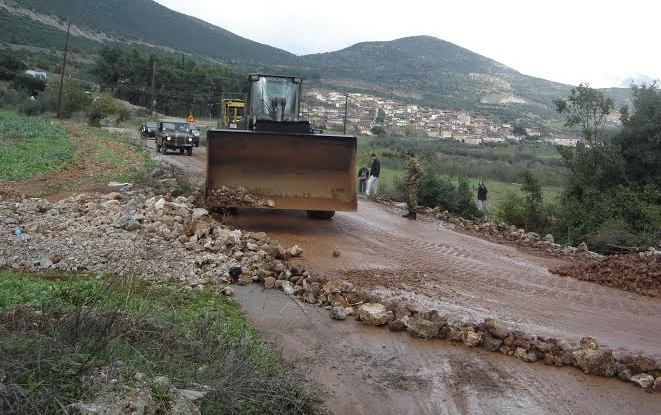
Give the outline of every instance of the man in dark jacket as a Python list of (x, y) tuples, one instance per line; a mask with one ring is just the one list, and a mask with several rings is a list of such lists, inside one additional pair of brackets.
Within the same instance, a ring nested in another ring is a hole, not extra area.
[(366, 193), (369, 195), (376, 195), (378, 191), (378, 178), (380, 174), (380, 163), (375, 154), (373, 152), (370, 157), (371, 158), (370, 177), (368, 181), (367, 186)]
[(486, 211), (487, 207), (487, 188), (485, 185), (483, 180), (481, 180), (478, 189), (477, 193), (478, 205), (479, 210), (483, 212)]
[(363, 194), (366, 193), (367, 181), (369, 177), (369, 170), (364, 164), (364, 166), (360, 168), (358, 172), (359, 186), (359, 193)]

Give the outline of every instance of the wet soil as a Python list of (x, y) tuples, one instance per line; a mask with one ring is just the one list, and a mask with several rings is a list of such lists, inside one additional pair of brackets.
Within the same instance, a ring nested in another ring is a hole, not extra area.
[[(226, 223), (243, 229), (265, 232), (286, 246), (297, 244), (305, 249), (303, 257), (295, 261), (310, 271), (349, 280), (360, 288), (368, 289), (382, 297), (413, 304), (420, 310), (438, 309), (440, 313), (459, 320), (480, 320), (489, 317), (499, 318), (510, 326), (533, 334), (564, 339), (574, 343), (584, 336), (594, 336), (601, 343), (616, 350), (647, 354), (661, 360), (661, 299), (646, 297), (583, 281), (551, 274), (548, 268), (566, 264), (564, 260), (536, 256), (519, 250), (515, 247), (497, 244), (454, 231), (440, 222), (409, 221), (386, 211), (381, 205), (362, 199), (356, 213), (338, 213), (332, 221), (315, 221), (298, 212), (273, 212), (254, 210), (240, 210), (238, 215), (229, 218)], [(340, 258), (332, 255), (334, 250), (340, 251)]]
[(266, 290), (256, 285), (236, 288), (236, 298), (247, 317), (272, 341), (286, 359), (321, 385), (323, 401), (333, 415), (366, 414), (622, 414), (655, 414), (661, 405), (661, 394), (649, 394), (631, 385), (615, 380), (586, 375), (573, 368), (551, 368), (540, 363), (532, 364), (482, 350), (471, 350), (441, 340), (431, 341), (419, 340), (404, 334), (363, 325), (350, 318), (343, 322), (331, 320), (327, 311), (298, 301), (275, 290)]

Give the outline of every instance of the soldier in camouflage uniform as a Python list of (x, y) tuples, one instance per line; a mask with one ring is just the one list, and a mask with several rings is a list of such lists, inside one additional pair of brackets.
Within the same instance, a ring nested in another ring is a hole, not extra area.
[(419, 182), (422, 175), (422, 168), (412, 152), (407, 152), (406, 156), (407, 162), (407, 169), (404, 181), (406, 188), (406, 201), (409, 212), (405, 215), (403, 217), (414, 220), (416, 219), (417, 197), (417, 191)]

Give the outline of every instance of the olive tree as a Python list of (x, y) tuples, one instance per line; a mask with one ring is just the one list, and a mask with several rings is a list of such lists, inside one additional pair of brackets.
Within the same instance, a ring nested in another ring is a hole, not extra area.
[(592, 88), (587, 84), (580, 83), (578, 87), (572, 88), (569, 96), (565, 99), (559, 99), (554, 101), (555, 106), (558, 113), (566, 115), (565, 126), (581, 126), (584, 138), (587, 142), (592, 145), (598, 144), (602, 135), (607, 116), (614, 108), (614, 103), (612, 99), (606, 97), (602, 92)]

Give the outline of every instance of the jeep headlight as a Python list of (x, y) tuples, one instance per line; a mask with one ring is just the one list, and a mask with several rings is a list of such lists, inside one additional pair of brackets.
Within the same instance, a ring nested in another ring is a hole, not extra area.
[(166, 138), (167, 141), (170, 141), (171, 139), (170, 135), (169, 137), (168, 135)]
[(190, 143), (192, 140), (192, 138), (189, 137), (188, 140)]

